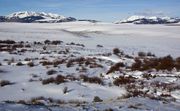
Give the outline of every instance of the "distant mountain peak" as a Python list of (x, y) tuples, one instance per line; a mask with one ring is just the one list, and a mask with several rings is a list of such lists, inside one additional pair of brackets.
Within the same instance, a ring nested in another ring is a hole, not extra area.
[(0, 18), (0, 22), (18, 22), (29, 23), (33, 22), (44, 23), (54, 23), (65, 22), (76, 21), (76, 19), (72, 17), (66, 17), (58, 14), (50, 13), (41, 12), (25, 11), (21, 11), (19, 12), (15, 12), (9, 15), (4, 17), (2, 15)]
[(26, 11), (19, 11), (21, 12), (16, 12), (9, 15), (6, 17), (12, 18), (10, 17), (14, 17), (23, 18), (33, 16), (40, 16), (45, 18), (58, 19), (63, 19), (67, 18), (61, 15), (50, 13), (40, 12)]
[(123, 23), (127, 23), (142, 24), (161, 24), (174, 23), (178, 23), (180, 20), (178, 18), (174, 18), (166, 16), (164, 17), (150, 16), (144, 16), (135, 15), (131, 16), (126, 19), (125, 19), (118, 21), (114, 22), (117, 24)]

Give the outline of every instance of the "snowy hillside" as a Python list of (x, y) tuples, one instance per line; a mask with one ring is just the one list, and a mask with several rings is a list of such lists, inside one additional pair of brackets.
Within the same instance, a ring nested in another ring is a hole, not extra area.
[(144, 16), (139, 16), (136, 15), (132, 16), (126, 19), (114, 22), (117, 24), (123, 23), (127, 23), (142, 24), (165, 24), (172, 23), (176, 23), (180, 22), (180, 20), (177, 18), (173, 18), (165, 16), (167, 17), (163, 17), (151, 16), (150, 17)]
[(31, 12), (26, 11), (22, 12), (16, 12), (9, 15), (7, 17), (11, 18), (14, 17), (23, 18), (33, 16), (40, 16), (44, 18), (53, 19), (65, 19), (66, 17), (56, 14), (41, 12)]
[(95, 110), (106, 111), (179, 111), (180, 107), (180, 49), (179, 51), (180, 43), (180, 27), (171, 25), (143, 25), (123, 24), (99, 23), (95, 23), (84, 21), (77, 21), (58, 24), (52, 24), (46, 23), (42, 24), (36, 23), (0, 23), (0, 111), (23, 111), (94, 111)]
[(4, 17), (6, 18), (1, 17), (0, 20), (0, 22), (23, 22), (28, 23), (35, 22), (52, 23), (65, 22), (76, 21), (76, 19), (71, 17), (65, 17), (61, 15), (51, 13), (39, 12), (33, 12), (24, 11), (20, 12), (16, 12), (11, 14), (7, 16)]

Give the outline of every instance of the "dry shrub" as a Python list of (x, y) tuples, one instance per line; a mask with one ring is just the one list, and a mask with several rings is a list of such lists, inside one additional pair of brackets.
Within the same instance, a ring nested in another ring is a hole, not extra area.
[(52, 42), (50, 40), (46, 40), (45, 39), (44, 44), (50, 44)]
[(59, 45), (59, 44), (63, 43), (63, 42), (59, 40), (55, 40), (50, 43), (54, 45)]
[(12, 85), (14, 83), (9, 82), (11, 81), (5, 80), (1, 80), (0, 82), (0, 86), (3, 87), (7, 85)]
[(155, 57), (155, 54), (154, 54), (150, 52), (149, 53), (148, 51), (147, 56)]
[(145, 57), (147, 54), (144, 52), (138, 52), (138, 56), (141, 57)]
[(109, 108), (110, 109), (106, 109), (103, 111), (115, 111), (113, 109)]
[(180, 57), (178, 57), (177, 59), (176, 57), (175, 66), (178, 71), (179, 69), (180, 71)]
[(57, 40), (52, 41), (48, 40), (46, 40), (45, 39), (44, 44), (49, 44), (47, 45), (51, 44), (54, 45), (58, 45), (62, 43), (63, 43), (63, 41)]
[(33, 62), (29, 62), (26, 64), (30, 67), (34, 67), (35, 66)]
[(16, 44), (12, 45), (13, 50), (14, 49), (19, 48), (23, 48), (25, 46), (22, 44)]
[(67, 82), (65, 77), (61, 75), (56, 76), (54, 79), (53, 77), (46, 79), (42, 80), (42, 84), (45, 85), (51, 83), (60, 84), (66, 82)]
[(50, 61), (42, 61), (40, 62), (43, 66), (52, 65), (56, 66), (60, 64), (64, 63), (65, 60), (63, 58), (62, 60), (58, 60)]
[(55, 83), (58, 84), (60, 84), (66, 82), (65, 78), (66, 79), (64, 76), (60, 75), (58, 75), (55, 79)]
[(97, 77), (89, 77), (85, 75), (80, 75), (80, 78), (84, 81), (82, 82), (86, 82), (98, 84), (103, 84), (103, 82), (101, 78)]
[(135, 90), (129, 90), (128, 92), (128, 96), (131, 97), (136, 97), (143, 96), (141, 97), (145, 96), (145, 93), (144, 92), (137, 89), (133, 89)]
[(127, 77), (123, 76), (119, 76), (121, 77), (115, 79), (113, 83), (115, 84), (113, 85), (119, 86), (120, 85), (134, 83), (135, 82), (135, 78), (131, 76)]
[(178, 84), (172, 83), (165, 83), (157, 81), (155, 81), (151, 83), (151, 86), (163, 89), (164, 90), (172, 91), (177, 90), (179, 90), (180, 88), (180, 86)]
[(21, 62), (19, 62), (15, 65), (18, 66), (22, 66), (25, 65)]
[(113, 54), (118, 55), (123, 55), (124, 54), (122, 50), (121, 52), (118, 48), (114, 48), (113, 50)]
[(0, 44), (3, 44), (1, 43), (6, 44), (15, 44), (16, 42), (12, 40), (0, 40)]
[(173, 69), (175, 65), (174, 66), (174, 61), (172, 57), (171, 56), (167, 56), (159, 59), (159, 63), (157, 67), (155, 68), (158, 70), (172, 70)]
[(42, 80), (42, 84), (44, 85), (52, 83), (55, 81), (53, 77), (50, 78)]
[(78, 46), (85, 47), (85, 45), (83, 44), (78, 44), (80, 43), (76, 44)]
[(155, 69), (159, 71), (160, 70), (166, 70), (170, 71), (174, 68), (177, 68), (178, 70), (178, 62), (174, 61), (172, 57), (170, 55), (168, 56), (167, 56), (159, 58), (144, 58), (141, 62), (141, 60), (137, 58), (135, 59), (135, 63), (132, 64), (131, 69), (132, 70), (134, 71), (135, 70), (143, 71), (148, 70)]
[(77, 64), (83, 64), (85, 60), (85, 58), (83, 57), (78, 57), (80, 58), (71, 59), (67, 62), (66, 66), (68, 67), (72, 67), (76, 61)]
[(97, 47), (103, 47), (103, 46), (98, 44)]
[(33, 98), (30, 100), (30, 104), (37, 105), (43, 105), (45, 104), (41, 101), (46, 99), (43, 97), (36, 97), (38, 98)]
[(132, 64), (131, 69), (131, 70), (135, 71), (133, 70), (140, 70), (142, 65), (142, 63), (140, 59), (136, 58), (135, 59), (135, 63)]
[[(67, 67), (71, 67), (75, 65), (75, 64), (79, 64), (77, 65), (81, 66), (85, 65), (87, 68), (89, 66), (91, 68), (103, 68), (103, 66), (99, 64), (97, 64), (95, 58), (90, 58), (78, 57), (80, 58), (76, 58), (68, 60), (67, 64), (66, 65)], [(84, 69), (86, 69), (85, 67)]]
[(93, 100), (93, 102), (102, 102), (103, 101), (100, 97), (96, 96), (95, 96)]
[(47, 75), (52, 75), (57, 73), (57, 71), (52, 69), (48, 71), (47, 70)]
[(25, 58), (24, 61), (31, 61), (33, 59), (29, 58)]
[(145, 74), (147, 73), (143, 74), (143, 78), (146, 78), (148, 80), (152, 78), (153, 78), (157, 77), (155, 75), (153, 76), (150, 74)]
[(125, 67), (124, 63), (120, 62), (118, 63), (114, 64), (116, 65), (111, 66), (107, 73), (107, 74), (112, 73), (116, 71), (119, 71), (120, 69), (120, 67)]
[(127, 55), (127, 53), (124, 57), (129, 59), (133, 59), (133, 56)]
[(12, 45), (7, 44), (9, 45), (5, 44), (0, 44), (0, 51), (12, 52), (13, 51), (17, 49), (13, 47), (12, 46)]
[(32, 45), (28, 44), (24, 46), (27, 48), (31, 48), (31, 46)]

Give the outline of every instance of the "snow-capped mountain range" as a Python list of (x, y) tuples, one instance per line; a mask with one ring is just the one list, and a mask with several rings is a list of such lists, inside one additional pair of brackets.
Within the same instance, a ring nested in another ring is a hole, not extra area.
[(151, 17), (143, 16), (139, 16), (136, 15), (132, 16), (126, 19), (114, 22), (117, 24), (126, 23), (142, 24), (165, 24), (172, 23), (176, 23), (180, 22), (180, 19), (179, 18), (175, 18), (167, 17), (168, 16), (164, 17), (150, 16)]
[(23, 12), (16, 12), (11, 14), (7, 16), (0, 16), (0, 22), (19, 22), (30, 23), (34, 22), (45, 23), (52, 23), (65, 22), (76, 21), (76, 19), (72, 17), (65, 17), (61, 15), (51, 13), (39, 12), (35, 12), (29, 11), (31, 12), (25, 11), (21, 11)]
[[(6, 16), (0, 16), (0, 22), (14, 22), (31, 23), (56, 23), (63, 22), (80, 21), (85, 21), (92, 22), (94, 23), (99, 21), (94, 20), (84, 19), (78, 20), (75, 18), (71, 17), (67, 17), (60, 15), (51, 13), (39, 12), (25, 11), (21, 11), (23, 12), (16, 12)], [(117, 24), (127, 23), (140, 24), (162, 24), (175, 23), (179, 23), (180, 21), (180, 19), (178, 18), (166, 17), (168, 16), (164, 17), (150, 16), (152, 17), (142, 16), (135, 15), (126, 19), (114, 22)]]

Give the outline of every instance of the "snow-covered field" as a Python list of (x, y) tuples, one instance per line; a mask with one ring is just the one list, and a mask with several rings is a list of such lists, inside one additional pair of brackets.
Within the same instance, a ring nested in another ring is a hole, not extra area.
[(71, 23), (48, 24), (42, 24), (34, 23), (36, 24), (30, 23), (31, 24), (23, 23), (0, 23), (0, 39), (11, 39), (15, 40), (36, 41), (44, 41), (45, 39), (58, 40), (62, 40), (66, 42), (72, 42), (83, 43), (90, 47), (96, 47), (97, 43), (106, 46), (107, 48), (111, 48), (118, 47), (131, 54), (138, 51), (146, 51), (144, 52), (150, 51), (160, 56), (164, 56), (170, 54), (176, 57), (180, 55), (180, 27), (178, 26), (153, 25), (140, 25), (126, 24), (122, 24), (98, 23), (96, 24), (87, 22), (69, 22)]
[[(150, 111), (154, 110), (173, 111), (178, 111), (180, 108), (180, 74), (177, 63), (175, 62), (177, 69), (173, 68), (172, 71), (163, 70), (157, 71), (153, 69), (152, 70), (144, 71), (132, 70), (132, 65), (135, 61), (138, 51), (151, 52), (160, 57), (165, 56), (170, 54), (174, 59), (180, 56), (180, 26), (152, 25), (143, 25), (121, 24), (101, 23), (79, 22), (71, 22), (69, 23), (50, 24), (28, 23), (0, 23), (0, 92), (0, 109), (17, 110), (17, 111), (26, 110), (41, 110), (45, 111), (50, 109), (54, 111), (59, 110), (107, 110), (109, 109), (126, 111), (129, 110), (146, 110)], [(150, 60), (156, 57), (153, 56), (138, 58), (141, 60)], [(118, 48), (124, 52), (113, 53), (113, 48)], [(12, 40), (16, 43), (6, 43), (2, 40)], [(29, 106), (24, 104), (37, 104), (40, 106)]]

